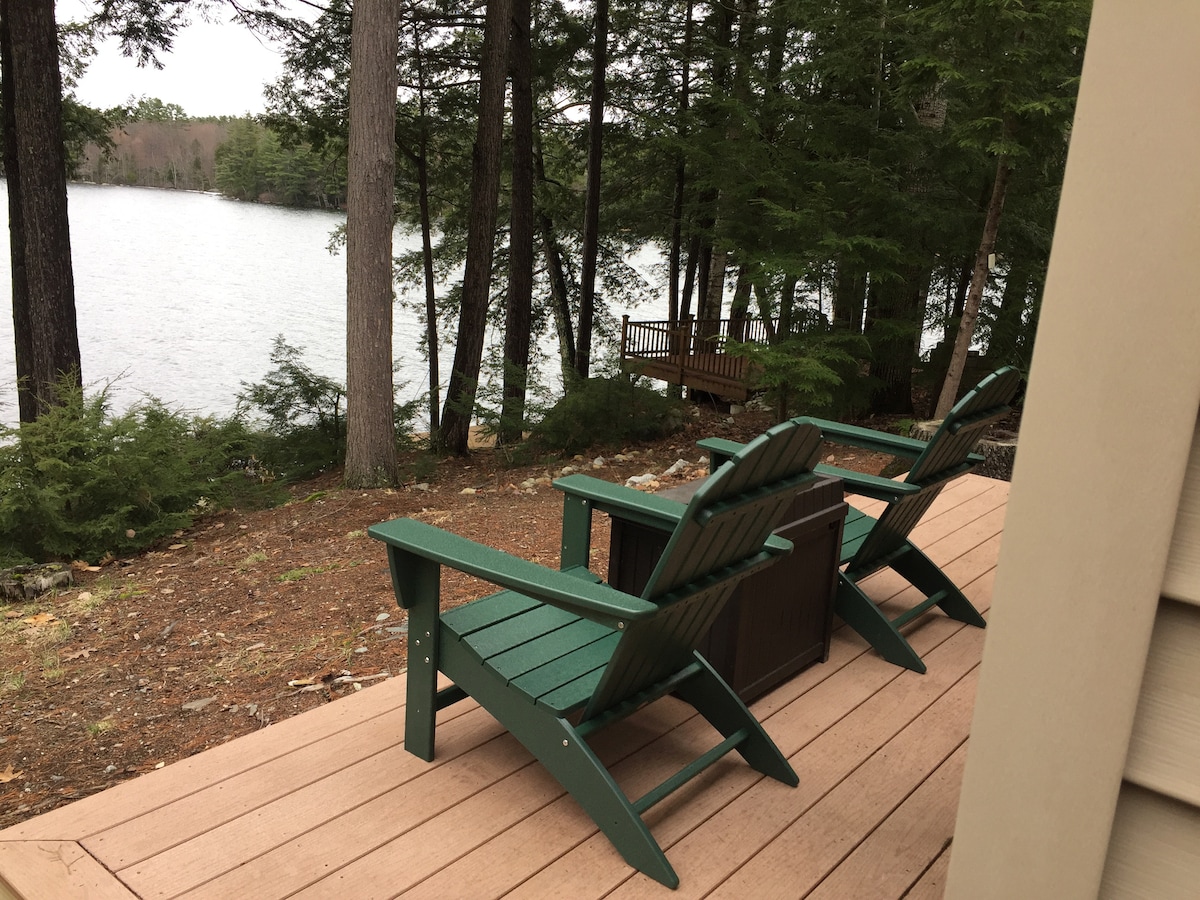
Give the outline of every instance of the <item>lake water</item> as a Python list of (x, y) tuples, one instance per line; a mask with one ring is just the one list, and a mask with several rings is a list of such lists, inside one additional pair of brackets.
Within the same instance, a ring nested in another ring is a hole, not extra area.
[[(346, 220), (344, 214), (317, 210), (299, 210), (228, 200), (215, 195), (115, 186), (70, 185), (68, 201), (84, 385), (100, 385), (118, 378), (111, 391), (115, 407), (122, 410), (148, 392), (174, 407), (198, 413), (229, 414), (243, 382), (259, 381), (270, 367), (269, 354), (276, 334), (304, 350), (303, 361), (318, 374), (345, 381), (345, 256), (327, 251), (332, 232)], [(424, 328), (414, 311), (396, 307), (393, 345), (398, 367), (399, 400), (407, 400), (428, 392), (427, 362), (417, 349)], [(12, 425), (17, 419), (11, 311), (0, 316), (0, 421)], [(0, 250), (0, 285), (12, 285), (7, 234), (6, 184), (0, 179), (0, 220), (6, 240)], [(444, 384), (453, 359), (452, 335), (443, 337), (440, 370)], [(394, 249), (419, 247), (419, 237), (397, 230)]]

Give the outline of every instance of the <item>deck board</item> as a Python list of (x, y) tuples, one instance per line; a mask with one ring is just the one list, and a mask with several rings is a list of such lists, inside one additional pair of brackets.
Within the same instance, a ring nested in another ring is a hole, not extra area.
[[(944, 885), (984, 633), (933, 611), (904, 630), (930, 669), (922, 676), (886, 663), (845, 626), (835, 630), (828, 662), (810, 666), (751, 705), (801, 777), (798, 789), (765, 778), (735, 757), (724, 759), (645, 815), (682, 882), (672, 892), (628, 867), (572, 798), (485, 712), (469, 700), (439, 713), (437, 758), (428, 764), (402, 750), (404, 680), (402, 676), (0, 832), (0, 896), (39, 897), (69, 882), (76, 896), (161, 898), (490, 897), (941, 897)], [(949, 485), (912, 535), (985, 614), (989, 610), (1008, 484), (970, 476)], [(686, 705), (668, 697), (595, 737), (595, 749), (630, 796), (637, 796), (713, 740), (713, 730)], [(889, 570), (864, 580), (866, 591), (893, 614), (918, 601), (915, 591)], [(876, 503), (862, 498), (855, 504), (870, 513)]]

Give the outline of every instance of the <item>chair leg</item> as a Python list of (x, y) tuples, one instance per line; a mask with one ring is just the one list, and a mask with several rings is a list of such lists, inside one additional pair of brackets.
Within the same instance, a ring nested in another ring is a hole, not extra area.
[(786, 758), (743, 702), (703, 657), (696, 654), (703, 667), (695, 676), (676, 688), (676, 695), (696, 709), (725, 738), (743, 728), (752, 735), (736, 747), (739, 753), (757, 771), (793, 787), (799, 784), (798, 776)]
[(406, 708), (405, 713), (405, 749), (426, 761), (432, 761), (434, 755), (439, 633), (439, 588), (440, 566), (392, 547), (389, 554), (394, 579), (405, 586), (409, 625)]
[(835, 604), (835, 609), (839, 616), (859, 634), (887, 661), (923, 674), (927, 671), (926, 667), (912, 647), (893, 624), (858, 586), (843, 573), (839, 573), (839, 580)]
[(894, 570), (922, 592), (928, 598), (940, 591), (945, 593), (945, 598), (936, 604), (951, 618), (981, 628), (986, 626), (986, 621), (962, 592), (944, 573), (940, 568), (918, 549), (910, 544), (907, 552), (891, 563)]
[(517, 696), (508, 685), (449, 642), (442, 655), (442, 670), (502, 724), (550, 773), (572, 796), (599, 827), (628, 864), (668, 887), (677, 888), (679, 880), (664, 853), (637, 811), (592, 749), (569, 722)]

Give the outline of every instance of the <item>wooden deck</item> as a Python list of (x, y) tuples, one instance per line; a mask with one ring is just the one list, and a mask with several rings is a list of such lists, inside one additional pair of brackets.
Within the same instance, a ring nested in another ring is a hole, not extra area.
[[(629, 868), (574, 802), (490, 716), (468, 700), (445, 711), (439, 721), (437, 761), (425, 764), (402, 749), (404, 678), (399, 677), (0, 832), (0, 898), (266, 898), (709, 897), (934, 898), (943, 892), (984, 632), (932, 613), (905, 632), (930, 669), (922, 676), (886, 663), (845, 627), (835, 630), (830, 661), (807, 669), (752, 705), (801, 777), (798, 789), (762, 777), (733, 755), (648, 813), (647, 821), (682, 880), (675, 893)], [(1008, 491), (1007, 483), (969, 475), (948, 487), (913, 536), (982, 609), (988, 610)], [(712, 732), (684, 705), (668, 697), (597, 737), (596, 748), (631, 795), (659, 781), (664, 764), (709, 746)], [(915, 598), (898, 577), (884, 572), (867, 582), (871, 596), (898, 610)]]
[(665, 320), (633, 322), (627, 314), (622, 321), (620, 357), (623, 370), (740, 402), (749, 398), (752, 371), (749, 358), (727, 355), (726, 348), (730, 342), (765, 344), (779, 323), (755, 319), (696, 319), (690, 316), (675, 324)]

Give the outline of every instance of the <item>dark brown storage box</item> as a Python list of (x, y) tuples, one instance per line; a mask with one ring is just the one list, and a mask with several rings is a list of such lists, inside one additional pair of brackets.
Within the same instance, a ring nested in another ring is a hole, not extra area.
[[(847, 512), (841, 479), (825, 477), (798, 493), (775, 533), (793, 542), (792, 554), (743, 581), (698, 649), (747, 703), (805, 667), (828, 658), (843, 523)], [(614, 517), (612, 521), (608, 582), (627, 593), (640, 594), (666, 544), (669, 534)], [(659, 495), (686, 502), (701, 482), (664, 491)]]

